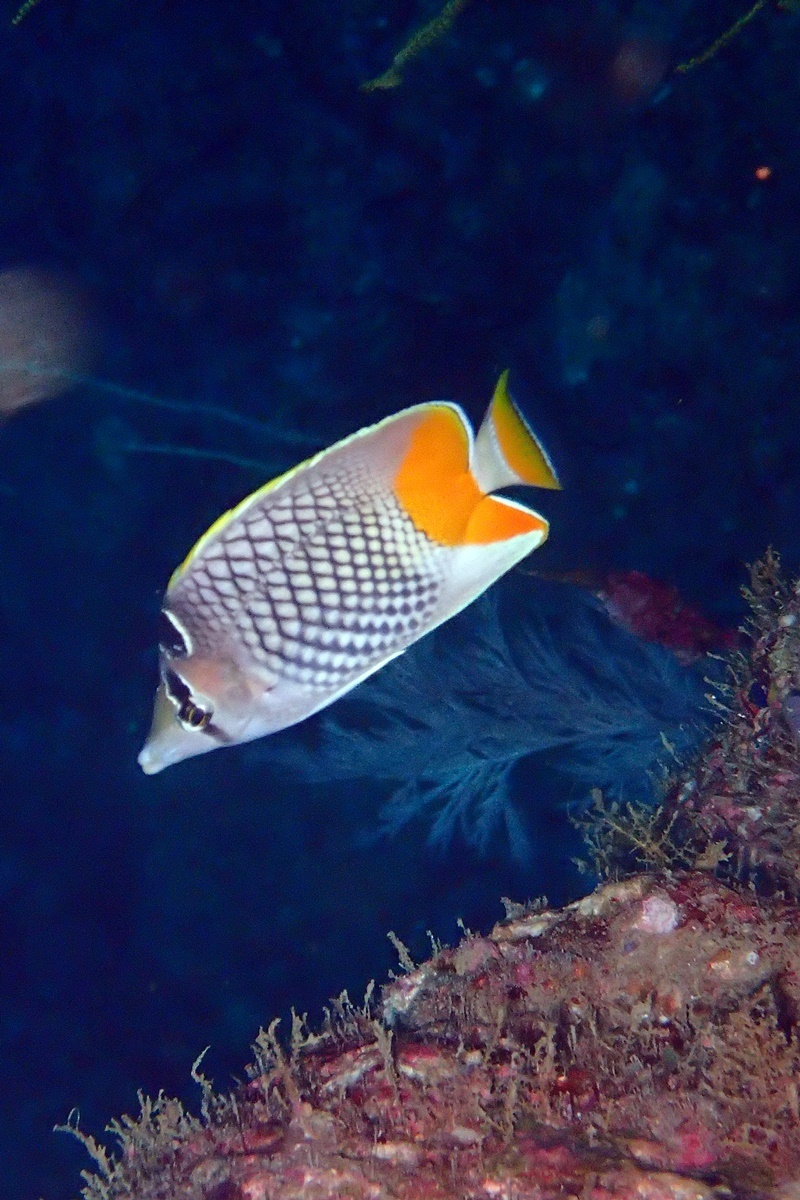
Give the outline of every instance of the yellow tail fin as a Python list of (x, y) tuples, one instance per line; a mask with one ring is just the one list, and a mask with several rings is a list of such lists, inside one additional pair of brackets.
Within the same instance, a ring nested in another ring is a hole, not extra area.
[(523, 484), (543, 488), (559, 490), (561, 486), (552, 463), (543, 447), (515, 405), (508, 391), (508, 371), (504, 371), (499, 378), (491, 403), (475, 440), (472, 469), (478, 485), (487, 493), (511, 484)]

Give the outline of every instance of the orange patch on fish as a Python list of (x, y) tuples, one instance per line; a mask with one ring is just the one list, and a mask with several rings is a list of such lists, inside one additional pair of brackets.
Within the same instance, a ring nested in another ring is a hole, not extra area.
[(488, 495), (484, 495), (474, 509), (468, 523), (464, 542), (471, 544), (485, 544), (503, 541), (539, 530), (543, 533), (542, 542), (546, 539), (549, 528), (548, 523), (537, 514), (513, 503)]
[(417, 528), (440, 545), (456, 546), (464, 543), (470, 519), (483, 494), (470, 471), (469, 456), (470, 445), (468, 433), (459, 414), (450, 407), (440, 406), (425, 414), (412, 436), (409, 448), (394, 479), (395, 495)]

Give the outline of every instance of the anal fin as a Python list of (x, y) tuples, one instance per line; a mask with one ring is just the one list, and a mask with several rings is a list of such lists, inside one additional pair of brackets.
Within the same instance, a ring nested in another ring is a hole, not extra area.
[(532, 539), (531, 550), (545, 541), (549, 531), (548, 522), (536, 512), (514, 501), (501, 497), (485, 495), (476, 504), (469, 518), (463, 542), (470, 544), (485, 544), (501, 542), (520, 536), (540, 534), (538, 540)]

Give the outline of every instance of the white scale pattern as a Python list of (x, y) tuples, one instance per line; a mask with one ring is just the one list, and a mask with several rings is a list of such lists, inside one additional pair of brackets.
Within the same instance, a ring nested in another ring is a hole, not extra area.
[(441, 586), (438, 548), (413, 523), (392, 495), (377, 495), (365, 471), (343, 469), (306, 480), (300, 475), (253, 507), (213, 537), (169, 591), (166, 604), (190, 630), (196, 651), (210, 653), (233, 631), (254, 661), (277, 677), (295, 681), (317, 692), (336, 690), (386, 656), (412, 642), (436, 605)]

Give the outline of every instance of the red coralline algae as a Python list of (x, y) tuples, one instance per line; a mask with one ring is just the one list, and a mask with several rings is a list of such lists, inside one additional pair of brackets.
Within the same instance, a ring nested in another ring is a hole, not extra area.
[(656, 642), (672, 650), (681, 661), (688, 663), (695, 662), (710, 651), (723, 651), (732, 649), (736, 639), (734, 634), (715, 625), (696, 608), (686, 603), (675, 586), (653, 579), (640, 571), (609, 572), (596, 591), (612, 618), (631, 632), (647, 641)]
[(795, 1024), (800, 1007), (800, 937), (797, 907), (784, 900), (758, 901), (698, 872), (682, 876), (642, 875), (608, 885), (561, 911), (517, 908), (486, 937), (472, 935), (384, 987), (378, 1007), (355, 1008), (342, 997), (317, 1035), (296, 1018), (289, 1048), (281, 1049), (274, 1026), (258, 1038), (251, 1081), (230, 1096), (216, 1096), (204, 1081), (203, 1117), (191, 1119), (175, 1101), (144, 1102), (141, 1118), (116, 1127), (123, 1154), (86, 1181), (89, 1200), (287, 1200), (291, 1197), (556, 1198), (564, 1195), (645, 1200), (697, 1200), (712, 1196), (794, 1195), (800, 1184), (800, 1055)]

